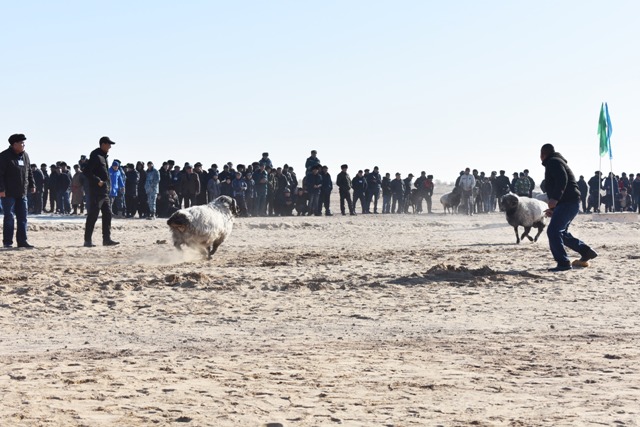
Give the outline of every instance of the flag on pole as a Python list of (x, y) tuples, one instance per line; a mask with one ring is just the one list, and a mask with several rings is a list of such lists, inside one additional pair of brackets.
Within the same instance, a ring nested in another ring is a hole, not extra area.
[(609, 158), (612, 159), (612, 151), (610, 138), (612, 133), (612, 127), (608, 109), (608, 106), (606, 102), (604, 103), (607, 129), (607, 142), (608, 148)]
[(598, 132), (600, 144), (599, 147), (600, 157), (604, 156), (609, 150), (609, 142), (608, 135), (607, 122), (605, 114), (604, 103), (602, 103), (600, 113), (598, 127)]

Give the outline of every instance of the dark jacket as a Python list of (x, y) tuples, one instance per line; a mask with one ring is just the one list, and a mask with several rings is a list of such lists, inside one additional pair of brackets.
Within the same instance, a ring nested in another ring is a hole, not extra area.
[(309, 194), (320, 194), (322, 189), (323, 180), (321, 174), (314, 174), (312, 173), (307, 176), (306, 181), (306, 189)]
[(367, 182), (364, 176), (360, 176), (357, 175), (353, 178), (352, 183), (352, 187), (355, 195), (356, 194), (364, 194), (367, 188)]
[[(87, 165), (83, 172), (88, 181), (89, 194), (92, 196), (106, 196), (109, 194), (111, 186), (109, 170), (109, 166), (107, 162), (108, 155), (99, 147), (91, 152)], [(98, 182), (102, 181), (105, 183), (102, 187), (98, 186)]]
[(33, 173), (36, 192), (41, 193), (44, 191), (44, 184), (45, 180), (43, 172), (39, 169), (35, 168), (37, 169), (32, 169), (32, 173)]
[(253, 173), (253, 179), (255, 186), (255, 190), (257, 194), (263, 196), (267, 194), (268, 180), (268, 173), (264, 170), (259, 170), (259, 169)]
[(351, 189), (352, 185), (352, 182), (350, 177), (348, 173), (344, 171), (341, 171), (337, 176), (336, 180), (336, 184), (341, 192), (347, 192)]
[(169, 190), (169, 186), (171, 185), (171, 175), (170, 171), (165, 169), (166, 168), (161, 168), (159, 171), (160, 174), (159, 191), (160, 194), (163, 195)]
[(583, 199), (586, 199), (588, 192), (588, 187), (586, 181), (583, 179), (582, 179), (577, 182), (577, 183), (579, 190)]
[(390, 196), (392, 192), (391, 189), (391, 179), (385, 176), (382, 180), (381, 189), (382, 187), (383, 196)]
[(332, 192), (333, 186), (332, 180), (330, 174), (328, 173), (319, 174), (322, 176), (322, 194), (329, 194)]
[(598, 193), (602, 188), (601, 179), (599, 174), (595, 174), (594, 176), (590, 178), (588, 182), (589, 188), (589, 193), (592, 194), (598, 194)]
[(138, 189), (139, 173), (136, 169), (131, 169), (126, 172), (125, 191), (126, 194), (131, 197), (138, 197)]
[(184, 173), (181, 177), (179, 184), (179, 193), (184, 196), (194, 196), (200, 193), (201, 187), (199, 177), (196, 173)]
[(510, 182), (509, 178), (505, 175), (499, 175), (499, 176), (495, 178), (496, 188), (495, 187), (496, 194), (499, 198), (500, 197), (506, 194), (510, 191)]
[(404, 182), (400, 179), (393, 179), (390, 184), (392, 193), (397, 196), (403, 196), (404, 194)]
[(404, 186), (404, 193), (405, 195), (409, 195), (411, 193), (412, 185), (412, 177), (408, 177), (403, 180)]
[(7, 197), (20, 198), (25, 196), (29, 193), (31, 189), (35, 188), (35, 184), (28, 154), (24, 152), (20, 154), (16, 154), (10, 146), (8, 149), (0, 153), (0, 192), (5, 192)]
[(60, 173), (56, 170), (52, 170), (50, 174), (49, 183), (49, 189), (51, 193), (52, 194), (56, 196), (59, 190), (59, 183)]
[(63, 192), (70, 191), (71, 187), (72, 178), (69, 171), (65, 171), (60, 173), (57, 180), (57, 188), (59, 192)]
[(380, 191), (382, 178), (378, 172), (371, 172), (366, 176), (367, 182), (367, 187), (369, 191), (374, 192), (378, 192)]
[(44, 191), (48, 191), (49, 190), (49, 186), (50, 178), (47, 170), (42, 168), (40, 169), (44, 177)]
[(569, 167), (565, 158), (559, 152), (554, 152), (547, 157), (542, 163), (545, 168), (545, 188), (549, 199), (554, 199), (561, 203), (575, 202), (580, 200), (580, 194), (574, 174)]

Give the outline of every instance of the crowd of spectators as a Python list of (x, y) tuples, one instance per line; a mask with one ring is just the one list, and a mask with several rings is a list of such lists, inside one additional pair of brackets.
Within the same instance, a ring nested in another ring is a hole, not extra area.
[[(152, 162), (123, 163), (117, 159), (113, 161), (109, 170), (111, 181), (110, 201), (114, 216), (124, 218), (146, 218), (167, 217), (180, 208), (206, 204), (222, 194), (236, 198), (242, 216), (333, 215), (330, 199), (335, 183), (339, 195), (341, 215), (357, 215), (357, 204), (361, 214), (374, 214), (433, 213), (434, 176), (423, 171), (414, 181), (411, 172), (403, 179), (400, 173), (382, 175), (377, 166), (370, 169), (358, 170), (352, 178), (347, 164), (343, 164), (334, 182), (327, 165), (323, 165), (314, 149), (305, 163), (305, 169), (301, 177), (287, 164), (275, 168), (266, 151), (259, 160), (246, 165), (229, 162), (219, 167), (215, 163), (205, 170), (201, 162), (176, 165), (174, 161), (166, 160), (157, 170)], [(86, 211), (87, 181), (82, 171), (88, 159), (83, 155), (71, 169), (64, 160), (53, 164), (31, 165), (37, 192), (28, 195), (30, 214), (52, 213), (62, 215), (83, 215)], [(466, 168), (454, 181), (461, 194), (459, 212), (470, 215), (500, 211), (500, 198), (509, 192), (522, 196), (534, 197), (536, 186), (527, 169), (513, 173), (511, 178), (502, 170), (489, 174)], [(620, 211), (638, 211), (640, 204), (640, 174), (600, 176), (597, 171), (587, 182), (582, 175), (578, 183), (582, 196), (582, 213), (599, 212), (602, 205), (605, 212)], [(544, 194), (544, 180), (539, 186)]]

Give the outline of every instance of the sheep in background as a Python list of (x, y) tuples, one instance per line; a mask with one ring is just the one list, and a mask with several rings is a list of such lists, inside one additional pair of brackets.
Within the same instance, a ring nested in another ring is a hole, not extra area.
[(549, 199), (546, 193), (543, 193), (533, 192), (532, 197), (535, 199), (542, 201), (546, 203)]
[[(542, 232), (546, 225), (545, 220), (545, 211), (547, 208), (547, 204), (539, 200), (526, 197), (520, 197), (512, 193), (508, 193), (502, 197), (501, 202), (506, 214), (506, 218), (509, 225), (513, 226), (516, 234), (516, 243), (520, 243), (520, 241), (526, 237), (531, 241), (536, 241)], [(539, 231), (533, 239), (529, 234), (532, 227), (536, 227)], [(518, 229), (519, 225), (524, 227), (524, 233), (519, 237)]]
[(461, 191), (459, 187), (455, 187), (452, 191), (441, 196), (440, 200), (443, 206), (445, 215), (449, 210), (452, 214), (457, 212), (458, 205), (460, 204), (461, 196)]
[(210, 259), (220, 245), (231, 233), (235, 216), (239, 215), (235, 199), (227, 196), (221, 196), (206, 205), (195, 206), (177, 211), (168, 219), (167, 223), (170, 227), (175, 247), (180, 250), (182, 245), (194, 248)]

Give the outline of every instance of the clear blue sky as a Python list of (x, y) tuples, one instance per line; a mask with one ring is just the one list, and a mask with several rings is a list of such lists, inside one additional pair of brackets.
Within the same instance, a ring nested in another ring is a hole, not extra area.
[[(508, 174), (528, 168), (538, 183), (543, 176), (538, 147), (549, 141), (567, 157), (576, 174), (592, 175), (599, 165), (597, 124), (600, 102), (608, 101), (613, 123), (613, 171), (640, 172), (640, 109), (639, 104), (640, 58), (638, 54), (640, 3), (633, 1), (325, 1), (3, 1), (0, 8), (1, 99), (0, 128), (6, 139), (11, 133), (26, 133), (29, 153), (34, 162), (75, 161), (95, 147), (100, 136), (107, 135), (117, 142), (110, 156), (127, 162), (174, 159), (179, 163), (249, 163), (268, 150), (275, 164), (289, 163), (300, 172), (312, 148), (335, 176), (341, 163), (348, 162), (352, 172), (377, 165), (385, 172), (419, 175), (421, 169), (449, 182), (466, 166), (486, 171), (506, 169)], [(603, 170), (609, 171), (608, 158), (603, 158)]]

